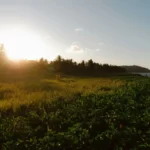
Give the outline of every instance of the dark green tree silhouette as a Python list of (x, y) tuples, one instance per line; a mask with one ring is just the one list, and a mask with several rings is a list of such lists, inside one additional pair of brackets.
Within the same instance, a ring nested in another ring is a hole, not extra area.
[(99, 75), (104, 74), (121, 73), (125, 73), (126, 71), (126, 69), (116, 66), (105, 64), (101, 65), (103, 64), (96, 63), (92, 61), (94, 60), (91, 59), (86, 62), (84, 60), (79, 63), (75, 62), (71, 59), (64, 59), (60, 56), (58, 56), (54, 61), (50, 63), (50, 64), (54, 69), (56, 72), (67, 73), (65, 74), (80, 75)]

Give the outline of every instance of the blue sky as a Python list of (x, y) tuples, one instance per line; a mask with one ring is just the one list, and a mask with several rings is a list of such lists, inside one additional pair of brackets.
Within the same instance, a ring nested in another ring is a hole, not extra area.
[(66, 58), (72, 58), (77, 61), (86, 60), (91, 58), (95, 61), (102, 63), (106, 63), (118, 65), (139, 65), (150, 68), (150, 8), (150, 0), (0, 0), (0, 26), (1, 30), (3, 29), (19, 27), (27, 28), (40, 36), (41, 38), (49, 48), (45, 56), (49, 59), (51, 59), (55, 57), (59, 54)]

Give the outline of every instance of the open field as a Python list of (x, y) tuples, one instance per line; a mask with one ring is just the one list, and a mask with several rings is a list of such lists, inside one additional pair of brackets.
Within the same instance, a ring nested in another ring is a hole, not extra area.
[(72, 77), (63, 77), (59, 80), (55, 80), (55, 75), (51, 75), (50, 77), (16, 77), (11, 76), (9, 80), (5, 77), (0, 77), (0, 145), (0, 149), (9, 150), (18, 150), (29, 149), (33, 150), (64, 149), (146, 149), (150, 148), (150, 79), (145, 77), (135, 76), (123, 76), (102, 78)]

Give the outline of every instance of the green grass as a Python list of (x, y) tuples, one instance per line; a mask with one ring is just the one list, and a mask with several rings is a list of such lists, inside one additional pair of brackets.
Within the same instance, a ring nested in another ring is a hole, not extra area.
[(38, 76), (32, 77), (22, 76), (20, 77), (12, 76), (8, 79), (4, 76), (0, 78), (1, 83), (0, 84), (0, 149), (9, 150), (22, 150), (27, 149), (32, 150), (65, 149), (135, 149), (150, 149), (150, 79), (143, 77), (135, 77), (131, 76), (125, 77), (120, 76), (103, 78), (75, 77), (63, 77), (59, 82), (55, 78), (55, 74), (48, 77), (42, 77)]

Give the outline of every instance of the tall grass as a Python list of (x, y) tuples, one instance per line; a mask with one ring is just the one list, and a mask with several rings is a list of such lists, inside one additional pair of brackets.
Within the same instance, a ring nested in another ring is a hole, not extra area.
[[(147, 79), (143, 80), (143, 77), (140, 84), (134, 81), (127, 82), (126, 79), (96, 78), (88, 78), (84, 79), (76, 78), (66, 78), (59, 81), (52, 79), (43, 78), (38, 80), (20, 80), (13, 82), (11, 81), (6, 83), (4, 82), (0, 84), (0, 149), (9, 150), (20, 150), (27, 149), (31, 150), (66, 149), (139, 149), (149, 149), (150, 147), (150, 85)], [(70, 79), (73, 82), (69, 82)]]

